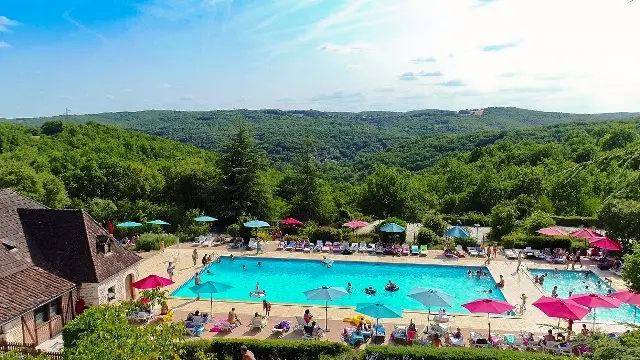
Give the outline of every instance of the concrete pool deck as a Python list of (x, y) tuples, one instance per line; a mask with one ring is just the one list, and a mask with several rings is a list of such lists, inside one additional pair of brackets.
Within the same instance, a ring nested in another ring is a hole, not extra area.
[[(502, 291), (507, 301), (513, 305), (521, 303), (520, 296), (524, 293), (528, 298), (526, 311), (520, 316), (513, 317), (491, 316), (491, 332), (519, 334), (521, 330), (544, 334), (548, 328), (539, 324), (558, 324), (558, 319), (549, 318), (530, 304), (541, 296), (548, 295), (541, 287), (533, 282), (530, 274), (526, 269), (516, 272), (517, 260), (509, 260), (499, 254), (487, 267), (495, 280), (502, 274), (505, 280), (505, 286)], [(282, 251), (275, 251), (275, 244), (269, 243), (264, 246), (264, 254), (256, 256), (255, 251), (228, 250), (226, 246), (208, 247), (197, 247), (198, 253), (197, 265), (193, 267), (193, 262), (191, 257), (194, 247), (185, 242), (179, 250), (175, 246), (162, 252), (141, 254), (144, 259), (140, 264), (138, 278), (153, 274), (165, 276), (168, 262), (175, 260), (174, 284), (165, 289), (171, 293), (202, 269), (201, 260), (203, 254), (227, 255), (231, 253), (235, 256), (308, 259), (320, 261), (327, 253), (309, 253)], [(484, 258), (469, 257), (458, 259), (445, 258), (440, 250), (430, 250), (428, 256), (407, 256), (399, 257), (358, 254), (348, 255), (330, 255), (334, 260), (373, 262), (471, 266), (484, 266)], [(270, 328), (282, 319), (294, 320), (295, 315), (301, 316), (308, 307), (320, 323), (324, 323), (324, 307), (315, 306), (273, 303), (268, 328), (257, 334), (242, 329), (226, 336), (233, 337), (268, 337), (271, 333)], [(221, 319), (234, 306), (239, 317), (247, 323), (255, 312), (262, 313), (262, 305), (258, 302), (224, 301), (214, 299), (213, 306), (214, 319)], [(487, 316), (479, 314), (455, 314), (449, 325), (454, 329), (459, 326), (468, 336), (468, 331), (487, 332)], [(205, 296), (201, 300), (169, 298), (169, 306), (176, 309), (176, 320), (184, 319), (188, 312), (197, 310), (210, 312), (210, 301)], [(341, 320), (356, 314), (353, 308), (329, 306), (328, 315), (331, 327), (335, 330), (327, 337), (332, 340), (337, 340), (345, 324)], [(397, 319), (381, 321), (384, 325), (405, 324), (412, 320), (419, 325), (426, 324), (427, 312), (417, 311), (405, 311), (403, 319)], [(583, 260), (584, 265), (583, 269), (592, 271), (601, 278), (611, 278), (614, 289), (624, 289), (624, 285), (620, 277), (608, 271), (600, 271), (593, 263)], [(566, 266), (548, 264), (544, 262), (524, 259), (522, 263), (525, 268), (565, 270)], [(627, 327), (621, 325), (596, 323), (598, 327), (609, 332), (623, 332)], [(574, 331), (579, 330), (581, 323), (577, 321), (574, 325)], [(559, 326), (566, 326), (566, 321), (561, 321)], [(592, 322), (585, 322), (590, 330)], [(207, 333), (206, 338), (216, 334)]]

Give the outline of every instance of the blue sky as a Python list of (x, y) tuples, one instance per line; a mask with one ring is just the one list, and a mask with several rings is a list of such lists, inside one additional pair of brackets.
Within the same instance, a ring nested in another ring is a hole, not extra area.
[(640, 111), (640, 54), (636, 21), (640, 16), (640, 3), (619, 0), (209, 0), (2, 0), (0, 7), (0, 117), (57, 115), (67, 107), (74, 113), (155, 109), (199, 110), (242, 108), (316, 109), (342, 111), (381, 110), (408, 110), (424, 108), (454, 109), (493, 106), (514, 106), (554, 111), (589, 112)]

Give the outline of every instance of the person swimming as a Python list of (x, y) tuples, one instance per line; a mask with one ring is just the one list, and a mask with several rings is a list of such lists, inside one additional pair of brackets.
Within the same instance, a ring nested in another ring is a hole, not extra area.
[(207, 274), (211, 274), (213, 273), (209, 270), (207, 270), (206, 272)]
[(348, 284), (347, 289), (348, 293), (352, 293), (352, 285), (349, 281)]
[(262, 267), (262, 263), (259, 261), (257, 264), (258, 267)]
[(470, 270), (467, 272), (467, 276), (469, 277), (472, 277), (473, 275), (472, 270)]
[(235, 258), (233, 254), (230, 254), (230, 259), (232, 262)]
[(246, 265), (242, 265), (243, 270), (246, 271), (247, 269)]
[(481, 293), (492, 294), (493, 290), (492, 292), (492, 289), (487, 289), (489, 290), (484, 290), (480, 291)]
[(369, 287), (365, 289), (365, 293), (371, 295), (376, 293), (377, 292), (374, 288), (370, 286), (371, 287)]

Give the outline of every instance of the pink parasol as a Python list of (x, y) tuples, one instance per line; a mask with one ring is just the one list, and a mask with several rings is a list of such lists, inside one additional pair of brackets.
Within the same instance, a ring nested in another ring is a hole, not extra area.
[(341, 225), (344, 227), (355, 229), (367, 226), (369, 225), (369, 223), (364, 221), (351, 221)]
[(583, 228), (583, 229), (575, 231), (570, 233), (571, 236), (581, 238), (601, 237), (604, 236), (596, 232), (586, 228)]
[(557, 227), (546, 227), (548, 228), (543, 228), (536, 231), (538, 233), (543, 235), (554, 236), (567, 236), (568, 234), (567, 232)]
[(573, 301), (574, 300), (547, 297), (543, 296), (535, 302), (533, 304), (549, 317), (574, 320), (582, 320), (590, 311), (590, 309)]
[(627, 304), (634, 305), (634, 325), (636, 321), (637, 310), (637, 306), (640, 305), (640, 293), (635, 292), (627, 290), (622, 291), (618, 291), (611, 294), (610, 296), (619, 300)]
[(599, 248), (607, 250), (622, 250), (623, 248), (621, 244), (616, 241), (611, 239), (607, 237), (592, 237), (587, 239), (592, 246)]
[(281, 219), (280, 224), (284, 225), (301, 226), (303, 225), (303, 223), (293, 218), (288, 218), (283, 220), (282, 221)]
[(155, 275), (150, 275), (146, 277), (131, 284), (131, 286), (137, 289), (152, 289), (160, 287), (164, 287), (175, 283), (171, 280)]
[(596, 322), (595, 309), (598, 308), (617, 308), (621, 305), (621, 301), (615, 298), (599, 294), (578, 294), (570, 297), (570, 299), (579, 304), (591, 309), (594, 309), (593, 323), (593, 327), (595, 330), (595, 320)]
[(150, 299), (146, 298), (140, 298), (139, 301), (140, 302), (144, 304), (148, 304), (152, 301)]
[(487, 317), (489, 321), (489, 338), (491, 337), (490, 324), (489, 314), (502, 314), (509, 311), (513, 310), (514, 306), (511, 305), (505, 301), (488, 299), (480, 299), (461, 305), (468, 310), (473, 313), (487, 313)]

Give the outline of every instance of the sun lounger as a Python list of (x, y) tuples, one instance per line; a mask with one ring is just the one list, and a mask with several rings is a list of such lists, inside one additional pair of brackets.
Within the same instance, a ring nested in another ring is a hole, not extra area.
[(279, 337), (286, 333), (290, 330), (291, 325), (291, 321), (284, 320), (272, 328), (272, 335)]
[(516, 252), (512, 249), (505, 249), (504, 252), (506, 258), (509, 259), (517, 259), (518, 256)]
[(283, 249), (287, 246), (286, 245), (284, 241), (278, 241), (277, 247), (276, 250), (285, 250)]
[(357, 252), (359, 248), (357, 243), (351, 243), (350, 248), (349, 246), (349, 250), (350, 250), (355, 253), (356, 252)]
[(293, 251), (295, 247), (295, 242), (292, 241), (291, 240), (285, 248), (286, 251)]
[(427, 245), (420, 245), (419, 252), (420, 250), (420, 256), (427, 256), (428, 254), (428, 250)]
[(347, 241), (343, 241), (341, 244), (341, 250), (349, 249), (350, 247), (349, 243)]
[(379, 246), (375, 247), (375, 253), (380, 255), (384, 254), (385, 250), (386, 249), (382, 246)]
[(304, 326), (308, 325), (307, 324), (303, 317), (297, 316), (296, 317), (296, 322), (294, 325), (293, 330), (300, 330), (304, 331)]
[(303, 252), (308, 253), (310, 253), (312, 250), (312, 244), (310, 242), (306, 241), (305, 240), (303, 247)]
[(401, 255), (408, 256), (410, 253), (410, 249), (409, 245), (405, 244), (403, 244), (401, 248)]
[(315, 247), (314, 246), (313, 251), (319, 252), (322, 251), (323, 247), (323, 245), (322, 240), (317, 240)]
[(253, 329), (257, 329), (261, 331), (262, 329), (266, 327), (267, 323), (267, 317), (261, 316), (259, 317), (253, 317), (251, 321), (247, 326), (248, 327), (253, 330)]
[(340, 253), (342, 250), (341, 244), (338, 242), (334, 242), (332, 248), (332, 252), (336, 253)]
[(198, 246), (202, 244), (204, 242), (205, 238), (204, 236), (200, 236), (194, 240), (191, 244), (193, 245), (191, 246)]
[(367, 242), (362, 241), (359, 246), (358, 249), (359, 252), (368, 252)]
[(384, 326), (381, 324), (377, 324), (373, 326), (372, 338), (374, 343), (376, 344), (380, 344), (384, 343), (386, 336), (386, 332)]
[(407, 335), (406, 326), (401, 326), (395, 325), (394, 328), (393, 332), (391, 333), (390, 338), (395, 342), (401, 344), (406, 344), (407, 342)]
[(207, 247), (212, 245), (213, 241), (213, 237), (209, 236), (201, 243), (201, 246), (207, 246)]
[(186, 327), (186, 329), (187, 333), (191, 336), (199, 337), (204, 333), (204, 329), (205, 330), (203, 325), (192, 325), (194, 326), (190, 326)]
[(255, 250), (257, 247), (257, 241), (254, 239), (250, 239), (246, 247), (247, 250)]
[(174, 309), (172, 309), (168, 311), (167, 314), (159, 316), (158, 317), (157, 319), (160, 321), (165, 322), (169, 322), (172, 320), (174, 313)]
[(332, 247), (332, 245), (330, 241), (327, 241), (322, 248), (322, 251), (325, 252), (330, 252)]
[(151, 313), (149, 313), (145, 311), (141, 311), (134, 314), (133, 320), (134, 322), (147, 323), (151, 320), (152, 316)]
[(320, 327), (316, 327), (313, 331), (312, 334), (307, 333), (303, 327), (303, 334), (302, 339), (305, 340), (317, 340), (321, 338), (323, 336), (324, 332)]
[(481, 257), (486, 257), (487, 253), (486, 253), (484, 248), (480, 247), (478, 249), (477, 247), (478, 256)]
[(357, 331), (351, 331), (348, 335), (348, 340), (349, 344), (355, 347), (365, 343), (364, 333)]
[(463, 347), (465, 346), (464, 342), (464, 338), (465, 337), (461, 336), (458, 338), (456, 338), (452, 336), (450, 336), (450, 343), (452, 347)]
[(416, 245), (412, 245), (411, 248), (411, 255), (418, 255), (420, 254), (419, 249), (420, 248)]
[(480, 334), (471, 331), (470, 336), (470, 346), (473, 347), (489, 347), (489, 342), (485, 337)]
[(367, 252), (372, 253), (376, 252), (375, 251), (375, 245), (373, 244), (368, 244), (367, 247)]
[(478, 256), (479, 254), (478, 249), (477, 251), (476, 247), (468, 247), (467, 250), (470, 256)]
[(233, 332), (233, 328), (234, 330), (236, 326), (231, 324), (227, 321), (222, 321), (217, 324), (218, 328), (219, 326), (220, 332)]
[(301, 242), (296, 245), (295, 246), (295, 251), (302, 251), (304, 250), (304, 246), (306, 242)]
[(542, 350), (547, 352), (554, 353), (556, 352), (557, 348), (558, 342), (554, 341), (546, 341), (541, 344)]

